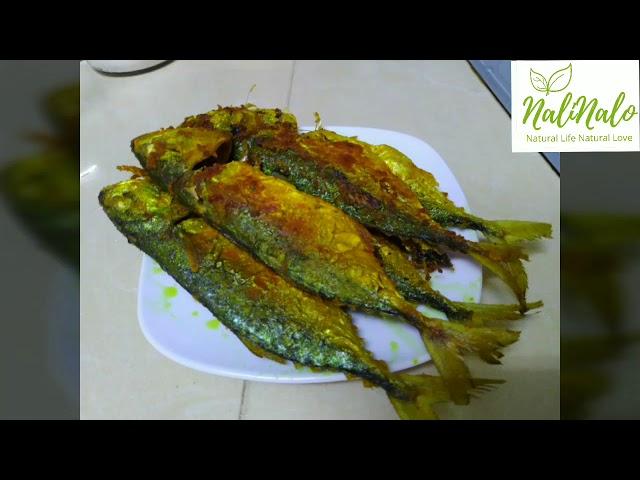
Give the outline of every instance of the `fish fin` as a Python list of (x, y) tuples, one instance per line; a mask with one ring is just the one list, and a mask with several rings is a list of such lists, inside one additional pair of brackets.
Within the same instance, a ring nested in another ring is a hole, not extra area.
[(133, 175), (129, 178), (132, 179), (144, 177), (148, 177), (149, 176), (147, 172), (143, 169), (138, 167), (126, 165), (120, 165), (116, 167), (118, 171), (128, 172), (132, 174)]
[(528, 278), (521, 259), (529, 259), (519, 249), (503, 248), (511, 246), (485, 243), (474, 244), (473, 249), (469, 251), (469, 255), (495, 274), (508, 285), (515, 295), (519, 303), (521, 312), (525, 312), (527, 308), (526, 299), (526, 291), (528, 287)]
[(508, 243), (514, 243), (552, 237), (552, 226), (548, 223), (514, 220), (494, 220), (492, 221), (484, 220), (483, 225), (486, 229), (487, 236), (498, 238)]
[[(390, 401), (401, 419), (406, 420), (434, 420), (439, 418), (433, 408), (434, 404), (447, 402), (451, 400), (449, 392), (441, 377), (437, 377), (425, 375), (415, 375), (399, 374), (398, 377), (412, 392), (413, 400), (404, 400), (389, 395)], [(466, 393), (471, 397), (477, 396), (477, 393), (490, 390), (496, 385), (505, 382), (501, 380), (475, 379), (470, 379), (469, 385), (470, 387)]]
[(238, 336), (238, 337), (247, 348), (255, 355), (261, 358), (266, 358), (274, 361), (278, 363), (285, 364), (287, 360), (273, 353), (269, 352), (265, 350), (261, 347), (254, 343), (242, 337)]
[(416, 399), (411, 401), (407, 400), (402, 400), (392, 396), (388, 395), (389, 400), (397, 413), (400, 419), (405, 420), (436, 420), (439, 418), (432, 407), (433, 403), (439, 403), (437, 402), (431, 402), (428, 396), (421, 396)]
[(516, 341), (519, 337), (519, 332), (499, 328), (479, 327), (469, 327), (455, 323), (425, 317), (421, 331), (422, 338), (433, 361), (441, 375), (454, 403), (461, 405), (468, 404), (470, 398), (468, 393), (473, 387), (470, 371), (463, 358), (464, 353), (475, 353), (484, 361), (491, 364), (500, 364), (499, 359), (503, 356), (500, 349)]
[(518, 245), (504, 243), (484, 242), (477, 243), (473, 242), (471, 245), (470, 251), (481, 255), (495, 261), (527, 260), (529, 260), (527, 253), (523, 250), (522, 246)]
[(432, 405), (449, 401), (450, 398), (446, 387), (440, 377), (424, 375), (398, 375), (409, 387), (413, 395), (411, 400), (405, 400), (389, 395), (388, 396), (391, 403), (400, 418), (404, 420), (437, 420), (438, 416), (434, 410)]
[[(521, 306), (517, 304), (484, 304), (461, 302), (452, 302), (455, 306), (471, 312), (471, 317), (469, 321), (469, 325), (482, 326), (492, 322), (501, 321), (518, 320), (525, 315), (521, 310)], [(526, 311), (541, 308), (543, 304), (542, 300), (526, 304)]]
[(426, 347), (449, 392), (451, 401), (458, 405), (465, 405), (469, 403), (470, 398), (468, 392), (472, 386), (471, 379), (471, 374), (460, 353), (453, 348), (445, 341), (433, 340), (427, 332), (422, 335)]
[(440, 326), (443, 327), (450, 342), (454, 344), (456, 349), (460, 354), (471, 353), (476, 353), (484, 362), (492, 364), (501, 364), (500, 359), (503, 355), (500, 349), (516, 342), (519, 338), (520, 332), (515, 331), (502, 328), (490, 327), (469, 327), (451, 322), (444, 322), (440, 321)]

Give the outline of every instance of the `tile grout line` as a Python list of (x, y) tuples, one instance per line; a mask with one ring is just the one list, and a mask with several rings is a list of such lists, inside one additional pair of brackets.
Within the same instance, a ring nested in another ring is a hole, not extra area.
[(286, 105), (286, 109), (289, 110), (291, 97), (292, 93), (293, 82), (295, 73), (295, 71), (297, 60), (293, 60), (292, 68), (290, 78), (290, 83), (288, 92)]
[(239, 411), (237, 420), (243, 420), (244, 412), (245, 392), (246, 394), (247, 381), (243, 379), (243, 382), (241, 394), (241, 399)]
[[(292, 89), (295, 72), (296, 62), (298, 61), (293, 60), (288, 91), (287, 95), (286, 108), (288, 111), (289, 107), (292, 93)], [(247, 381), (243, 380), (242, 390), (241, 395), (241, 399), (238, 416), (238, 420), (243, 420), (245, 403), (245, 398), (247, 386)]]

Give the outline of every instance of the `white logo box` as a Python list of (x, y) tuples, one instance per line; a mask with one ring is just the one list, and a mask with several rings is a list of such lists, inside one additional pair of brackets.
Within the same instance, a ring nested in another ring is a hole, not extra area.
[[(512, 61), (511, 66), (512, 108), (512, 152), (520, 152), (640, 151), (639, 93), (640, 87), (639, 60), (555, 60), (551, 61)], [(607, 117), (614, 117), (608, 122), (603, 121)], [(574, 120), (583, 110), (582, 114), (578, 121)], [(538, 122), (534, 123), (535, 118), (539, 111)]]

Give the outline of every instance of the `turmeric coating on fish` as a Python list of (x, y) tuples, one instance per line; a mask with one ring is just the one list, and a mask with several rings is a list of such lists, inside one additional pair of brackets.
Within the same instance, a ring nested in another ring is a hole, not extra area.
[(279, 131), (291, 131), (296, 132), (298, 128), (295, 116), (279, 109), (262, 109), (250, 104), (237, 107), (221, 107), (206, 113), (191, 116), (185, 119), (179, 127), (188, 127), (232, 133), (234, 142), (231, 158), (238, 161), (248, 155), (249, 143), (255, 135), (270, 132), (274, 134)]
[(323, 138), (335, 142), (345, 142), (362, 146), (371, 155), (383, 161), (391, 171), (407, 185), (415, 194), (432, 219), (443, 226), (465, 228), (478, 230), (492, 239), (513, 243), (551, 237), (552, 232), (551, 225), (547, 223), (517, 220), (487, 220), (471, 214), (453, 203), (445, 192), (440, 191), (438, 182), (432, 174), (419, 168), (403, 153), (388, 145), (372, 145), (361, 141), (354, 137), (347, 137), (328, 130), (319, 130), (309, 135)]
[[(435, 213), (446, 210), (451, 214), (447, 218), (460, 217), (463, 210), (455, 207), (437, 187), (431, 174), (420, 177), (431, 182), (421, 190), (415, 181), (409, 181), (410, 174), (417, 174), (406, 165), (407, 158), (398, 159), (397, 150), (384, 146), (375, 146), (322, 129), (300, 135), (294, 116), (276, 109), (261, 109), (251, 106), (225, 107), (185, 119), (181, 126), (228, 131), (234, 136), (233, 160), (245, 159), (260, 167), (266, 173), (284, 178), (302, 191), (319, 197), (340, 208), (366, 226), (397, 237), (403, 242), (415, 239), (431, 244), (440, 263), (432, 261), (426, 265), (435, 269), (448, 265), (443, 247), (467, 254), (501, 278), (515, 294), (523, 314), (526, 310), (527, 276), (521, 261), (529, 258), (518, 246), (471, 242), (447, 230), (443, 226), (469, 226), (469, 222), (441, 222), (443, 215), (431, 216), (431, 209)], [(530, 238), (550, 235), (550, 225), (533, 222), (504, 221), (491, 223), (485, 222), (483, 232), (489, 236), (511, 241), (516, 231), (525, 236), (526, 232), (543, 232)], [(429, 191), (444, 206), (438, 210), (429, 208), (433, 202), (427, 203)], [(509, 236), (503, 231), (508, 225), (511, 230)]]
[[(265, 174), (244, 162), (216, 163), (181, 175), (182, 169), (172, 165), (180, 160), (174, 151), (148, 162), (148, 151), (154, 152), (153, 143), (159, 141), (167, 145), (184, 145), (180, 138), (184, 129), (176, 128), (144, 135), (134, 140), (133, 149), (144, 168), (167, 189), (172, 191), (191, 211), (205, 219), (278, 273), (306, 290), (357, 309), (399, 316), (420, 330), (424, 341), (450, 392), (453, 401), (460, 404), (469, 403), (468, 391), (473, 387), (468, 369), (461, 357), (463, 353), (474, 352), (487, 362), (498, 363), (501, 349), (517, 340), (519, 333), (503, 329), (483, 327), (471, 328), (426, 317), (418, 312), (415, 305), (403, 298), (380, 264), (375, 254), (374, 241), (366, 229), (343, 211), (320, 199), (303, 193), (287, 182)], [(168, 178), (166, 172), (180, 172), (174, 178)], [(209, 131), (213, 138), (217, 138), (217, 131)], [(200, 151), (196, 144), (191, 151)]]
[[(253, 352), (277, 361), (292, 361), (300, 365), (341, 372), (362, 379), (365, 383), (383, 388), (400, 417), (404, 419), (437, 419), (433, 404), (450, 401), (450, 397), (440, 378), (423, 375), (391, 374), (384, 362), (375, 359), (365, 347), (347, 313), (338, 307), (297, 288), (243, 250), (199, 218), (185, 218), (190, 213), (169, 194), (164, 192), (147, 177), (140, 177), (103, 188), (98, 199), (109, 218), (131, 243), (150, 256), (183, 287), (203, 304)], [(485, 390), (500, 382), (489, 380), (474, 380), (468, 394)]]
[(401, 178), (394, 174), (386, 164), (367, 150), (362, 144), (345, 141), (335, 141), (324, 136), (325, 131), (315, 131), (300, 135), (289, 130), (283, 130), (276, 133), (257, 137), (249, 148), (248, 161), (268, 174), (284, 178), (300, 190), (323, 199), (344, 211), (364, 225), (388, 235), (404, 239), (418, 239), (431, 245), (467, 254), (498, 275), (513, 291), (519, 303), (522, 312), (526, 312), (526, 291), (528, 287), (527, 277), (521, 261), (529, 258), (518, 245), (472, 242), (457, 234), (446, 229), (430, 217), (416, 195)]
[[(439, 402), (468, 403), (473, 394), (499, 382), (473, 379), (462, 355), (473, 352), (487, 363), (499, 363), (502, 348), (516, 341), (520, 333), (490, 325), (498, 321), (519, 319), (529, 310), (540, 307), (542, 302), (526, 303), (527, 277), (521, 261), (528, 258), (518, 243), (551, 235), (550, 225), (537, 222), (489, 221), (469, 214), (451, 202), (430, 173), (419, 170), (407, 156), (387, 145), (372, 145), (319, 128), (312, 132), (299, 133), (296, 117), (284, 111), (247, 105), (222, 108), (186, 118), (182, 125), (144, 134), (130, 143), (145, 172), (125, 166), (136, 178), (105, 189), (99, 198), (109, 216), (130, 241), (157, 260), (161, 266), (220, 319), (254, 354), (280, 362), (287, 360), (317, 370), (339, 371), (385, 389), (400, 418), (435, 418), (432, 405)], [(367, 351), (344, 307), (403, 320), (417, 328), (441, 377), (390, 374), (386, 365)], [(466, 253), (499, 276), (516, 295), (518, 305), (485, 305), (451, 301), (429, 286), (429, 272), (452, 266), (447, 251)], [(450, 226), (479, 230), (490, 242), (472, 242), (444, 228)], [(418, 312), (416, 303), (424, 303), (445, 313), (451, 322), (430, 318)], [(111, 193), (116, 200), (108, 209), (104, 199)]]

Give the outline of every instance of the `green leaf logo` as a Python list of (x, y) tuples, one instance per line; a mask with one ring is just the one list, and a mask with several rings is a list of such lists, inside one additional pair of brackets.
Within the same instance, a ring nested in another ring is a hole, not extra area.
[(540, 73), (536, 72), (532, 69), (530, 69), (530, 78), (532, 86), (538, 91), (543, 92), (547, 92), (547, 81), (545, 77)]
[(572, 78), (572, 65), (571, 62), (568, 66), (553, 73), (548, 80), (541, 74), (530, 68), (530, 80), (534, 89), (538, 91), (543, 92), (547, 95), (551, 92), (558, 92), (567, 88)]

